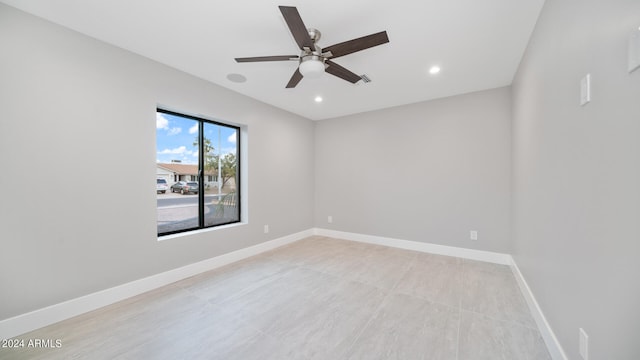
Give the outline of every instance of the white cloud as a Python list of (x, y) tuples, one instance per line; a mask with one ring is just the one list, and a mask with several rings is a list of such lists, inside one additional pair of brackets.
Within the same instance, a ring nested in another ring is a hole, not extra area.
[(232, 133), (228, 138), (227, 141), (231, 143), (236, 143), (236, 132)]
[(156, 113), (156, 125), (157, 129), (168, 129), (168, 125), (169, 121), (160, 113)]
[(180, 133), (181, 133), (182, 129), (179, 127), (175, 127), (168, 130), (168, 135), (176, 135)]
[(222, 151), (223, 156), (230, 153), (235, 155), (236, 153), (236, 148), (234, 147), (230, 147), (228, 148), (223, 148)]
[(165, 149), (157, 153), (160, 154), (183, 154), (188, 152), (185, 146), (180, 146), (180, 147), (172, 149)]
[(189, 127), (189, 131), (188, 129), (189, 134), (194, 134), (198, 132), (198, 124), (196, 124), (190, 128)]

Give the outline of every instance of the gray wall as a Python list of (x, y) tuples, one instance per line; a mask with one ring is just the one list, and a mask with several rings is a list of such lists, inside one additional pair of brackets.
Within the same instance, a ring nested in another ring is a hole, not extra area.
[[(316, 166), (315, 225), (322, 228), (453, 246), (509, 253), (511, 249), (509, 235), (510, 189), (510, 87), (486, 91), (316, 122)], [(469, 230), (478, 230), (479, 241), (469, 241)], [(333, 223), (326, 222), (329, 215), (333, 216)]]
[[(314, 129), (311, 121), (274, 108), (125, 51), (100, 42), (0, 4), (0, 150), (2, 171), (0, 209), (0, 320), (265, 241), (312, 228), (314, 174)], [(248, 168), (249, 224), (158, 242), (156, 235), (156, 197), (153, 185), (156, 175), (155, 112), (157, 104), (248, 126)], [(263, 234), (263, 224), (270, 224), (270, 234)]]
[[(640, 359), (640, 259), (640, 70), (630, 75), (627, 71), (627, 38), (640, 24), (640, 0), (547, 0), (513, 86), (514, 123), (513, 127), (514, 243), (515, 258), (570, 359), (581, 359), (578, 353), (578, 327), (584, 328), (590, 337), (590, 359), (608, 359), (625, 360)], [(592, 102), (583, 108), (579, 106), (579, 81), (587, 72), (592, 74)]]
[[(0, 202), (0, 320), (315, 226), (324, 228), (463, 247), (512, 253), (570, 358), (578, 359), (578, 326), (590, 334), (591, 359), (640, 359), (637, 336), (640, 332), (640, 260), (640, 72), (626, 73), (626, 42), (629, 33), (640, 25), (640, 3), (636, 0), (547, 0), (512, 89), (504, 88), (313, 123), (138, 56), (0, 5), (0, 141), (2, 198)], [(249, 224), (157, 242), (153, 180), (155, 176), (155, 109), (158, 104), (248, 126)], [(593, 77), (593, 103), (578, 107), (579, 79), (589, 71)], [(479, 230), (478, 242), (468, 240), (468, 230)], [(262, 234), (262, 225), (270, 224), (271, 234)]]

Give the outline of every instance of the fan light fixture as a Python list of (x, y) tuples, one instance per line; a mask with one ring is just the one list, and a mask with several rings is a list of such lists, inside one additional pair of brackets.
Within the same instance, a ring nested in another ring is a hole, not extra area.
[(280, 11), (300, 51), (299, 55), (288, 55), (266, 56), (235, 58), (237, 63), (275, 61), (296, 61), (299, 65), (286, 85), (287, 89), (295, 88), (303, 78), (310, 78), (321, 77), (324, 72), (354, 84), (362, 80), (365, 81), (364, 77), (358, 75), (334, 62), (334, 59), (390, 42), (387, 33), (383, 31), (347, 41), (332, 45), (325, 48), (320, 48), (317, 43), (321, 36), (320, 32), (316, 29), (306, 27), (296, 7), (290, 6), (279, 6)]
[(321, 76), (324, 72), (325, 68), (324, 64), (320, 57), (315, 55), (310, 55), (312, 56), (307, 56), (303, 58), (299, 66), (299, 70), (303, 77), (313, 78), (317, 78)]

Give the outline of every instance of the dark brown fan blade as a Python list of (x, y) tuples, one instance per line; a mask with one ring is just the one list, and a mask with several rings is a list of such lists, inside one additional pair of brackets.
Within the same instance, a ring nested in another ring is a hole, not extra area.
[(286, 86), (286, 88), (292, 88), (296, 87), (298, 83), (302, 80), (303, 76), (299, 71), (299, 69), (296, 69), (290, 80)]
[(343, 79), (352, 83), (355, 83), (362, 79), (361, 77), (334, 62), (328, 60), (324, 61), (329, 66), (325, 69), (325, 73), (326, 72)]
[(254, 62), (275, 61), (279, 61), (298, 60), (300, 56), (294, 55), (286, 55), (284, 56), (269, 56), (257, 57), (235, 58), (235, 59), (238, 63), (247, 62)]
[(389, 41), (386, 31), (381, 32), (358, 38), (323, 48), (322, 51), (325, 52), (331, 51), (332, 55), (331, 58), (335, 58), (353, 53), (362, 50), (390, 42)]
[(296, 42), (301, 50), (305, 47), (315, 51), (314, 43), (310, 37), (307, 29), (301, 18), (299, 13), (295, 7), (283, 6), (278, 6)]

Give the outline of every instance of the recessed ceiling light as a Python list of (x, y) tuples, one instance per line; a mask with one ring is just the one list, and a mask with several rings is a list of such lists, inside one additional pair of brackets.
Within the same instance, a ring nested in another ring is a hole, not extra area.
[(441, 70), (442, 69), (438, 66), (433, 66), (429, 69), (429, 73), (433, 75), (438, 74)]
[(244, 75), (235, 73), (231, 73), (227, 75), (227, 79), (230, 81), (237, 83), (242, 83), (246, 82), (247, 78)]
[(323, 101), (323, 98), (320, 96), (316, 96), (314, 100), (315, 102), (319, 103)]

